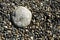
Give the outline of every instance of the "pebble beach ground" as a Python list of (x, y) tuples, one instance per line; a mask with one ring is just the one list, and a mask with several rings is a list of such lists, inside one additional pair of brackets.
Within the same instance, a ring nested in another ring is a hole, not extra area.
[[(60, 0), (0, 0), (0, 40), (60, 40)], [(16, 9), (14, 8), (19, 6), (23, 6), (28, 8), (32, 13), (32, 19), (30, 24), (24, 28), (20, 27), (22, 28), (19, 28), (13, 24), (11, 18), (11, 14), (14, 14), (12, 12)]]

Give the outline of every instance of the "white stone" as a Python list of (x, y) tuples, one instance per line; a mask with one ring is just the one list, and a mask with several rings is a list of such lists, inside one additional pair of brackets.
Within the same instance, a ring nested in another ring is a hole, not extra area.
[(17, 7), (13, 13), (14, 15), (12, 17), (13, 21), (15, 24), (16, 25), (19, 27), (29, 26), (28, 25), (30, 24), (32, 16), (32, 13), (26, 8), (22, 6), (18, 6), (20, 7)]
[(33, 36), (31, 36), (31, 40), (33, 40)]

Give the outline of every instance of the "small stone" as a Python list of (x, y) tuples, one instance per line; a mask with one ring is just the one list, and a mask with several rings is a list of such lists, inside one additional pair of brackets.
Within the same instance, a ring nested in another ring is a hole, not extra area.
[(33, 40), (33, 36), (31, 36), (31, 40)]
[(15, 25), (19, 26), (17, 27), (21, 27), (28, 26), (29, 25), (32, 17), (32, 13), (26, 8), (22, 6), (18, 6), (20, 7), (17, 7), (13, 13), (12, 18), (13, 21)]
[(53, 33), (53, 37), (56, 37), (55, 33), (54, 35)]
[(9, 27), (5, 26), (3, 27), (7, 28)]
[(59, 2), (60, 2), (60, 0), (56, 0)]
[(15, 5), (13, 2), (11, 5)]
[(43, 6), (43, 3), (41, 3), (41, 6)]

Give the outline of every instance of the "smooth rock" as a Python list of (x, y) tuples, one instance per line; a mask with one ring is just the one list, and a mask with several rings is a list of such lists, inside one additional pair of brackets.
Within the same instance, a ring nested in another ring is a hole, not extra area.
[(26, 8), (22, 6), (18, 6), (20, 7), (17, 7), (13, 13), (12, 18), (13, 21), (15, 25), (17, 25), (19, 27), (24, 27), (29, 25), (31, 21), (32, 15), (32, 13)]

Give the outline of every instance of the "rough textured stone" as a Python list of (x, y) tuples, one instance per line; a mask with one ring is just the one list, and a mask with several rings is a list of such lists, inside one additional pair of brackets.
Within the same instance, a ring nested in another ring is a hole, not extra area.
[(19, 27), (23, 27), (29, 25), (32, 17), (32, 13), (26, 8), (22, 6), (18, 6), (20, 7), (17, 7), (13, 13), (14, 15), (12, 17), (13, 21), (15, 24), (16, 25)]

